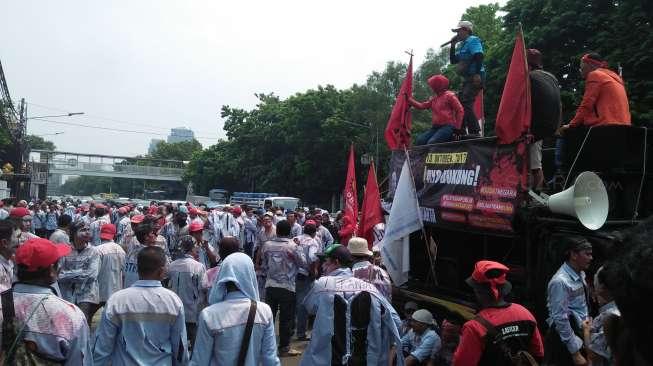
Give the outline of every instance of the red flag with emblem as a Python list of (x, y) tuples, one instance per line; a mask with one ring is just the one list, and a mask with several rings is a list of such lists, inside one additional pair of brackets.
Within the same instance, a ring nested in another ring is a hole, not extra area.
[(529, 71), (527, 66), (526, 53), (521, 26), (517, 33), (511, 60), (496, 120), (495, 131), (498, 138), (498, 142), (502, 144), (508, 144), (512, 143), (529, 130), (531, 118), (531, 103)]
[[(343, 193), (344, 201), (344, 206), (343, 215), (349, 217), (348, 221), (353, 224), (357, 223), (358, 217), (358, 208), (357, 193), (355, 169), (354, 147), (353, 142), (350, 147), (350, 150), (348, 162), (348, 167), (345, 185)], [(354, 229), (354, 236), (356, 231)]]
[(369, 169), (362, 206), (361, 215), (361, 220), (359, 226), (359, 236), (363, 237), (367, 240), (369, 249), (371, 250), (374, 240), (373, 230), (375, 225), (384, 221), (382, 208), (381, 207), (380, 193), (375, 172), (374, 163), (372, 162)]
[(388, 147), (392, 150), (410, 146), (411, 138), (412, 117), (410, 111), (410, 106), (407, 99), (412, 95), (412, 54), (410, 60), (407, 70), (406, 76), (402, 84), (385, 130), (385, 137)]

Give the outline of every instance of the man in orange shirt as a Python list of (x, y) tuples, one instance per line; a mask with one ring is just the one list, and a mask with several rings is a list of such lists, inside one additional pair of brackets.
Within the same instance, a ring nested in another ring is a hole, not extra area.
[(580, 70), (583, 77), (586, 81), (585, 86), (585, 90), (581, 104), (578, 108), (575, 116), (567, 125), (561, 126), (558, 132), (560, 134), (570, 127), (602, 125), (607, 124), (621, 124), (630, 125), (631, 123), (628, 100), (623, 80), (620, 76), (608, 68), (607, 62), (603, 60), (597, 53), (587, 53), (581, 59), (581, 66)]

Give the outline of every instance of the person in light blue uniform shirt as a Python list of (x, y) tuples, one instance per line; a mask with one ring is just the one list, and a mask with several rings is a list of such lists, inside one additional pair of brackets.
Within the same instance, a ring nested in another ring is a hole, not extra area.
[(74, 224), (71, 230), (71, 237), (73, 240), (73, 251), (68, 255), (62, 258), (60, 264), (61, 270), (59, 275), (58, 284), (63, 298), (77, 305), (85, 314), (90, 325), (93, 314), (98, 310), (99, 296), (99, 290), (98, 277), (100, 266), (100, 254), (96, 247), (89, 245), (91, 234), (88, 225), (81, 221)]
[(183, 302), (186, 322), (186, 327), (191, 348), (196, 334), (196, 326), (199, 312), (206, 304), (206, 292), (204, 288), (206, 281), (206, 267), (198, 261), (199, 257), (199, 248), (194, 238), (188, 235), (180, 237), (179, 246), (181, 257), (169, 264), (168, 271), (168, 278), (169, 276), (168, 288), (177, 294)]
[(131, 365), (145, 366), (154, 365), (186, 365), (189, 358), (183, 305), (181, 299), (173, 292), (163, 287), (161, 283), (165, 271), (166, 257), (163, 248), (150, 246), (141, 249), (138, 254), (138, 262), (139, 280), (129, 288), (117, 292), (109, 298), (105, 306), (100, 325), (96, 332), (93, 350), (94, 365), (110, 365), (114, 366)]
[[(16, 261), (18, 282), (13, 287), (13, 302), (15, 313), (13, 321), (16, 326), (16, 332), (22, 331), (20, 338), (30, 342), (29, 349), (38, 355), (49, 360), (54, 364), (77, 366), (93, 365), (92, 353), (89, 338), (89, 328), (85, 316), (77, 306), (57, 296), (50, 284), (56, 283), (58, 270), (57, 260), (71, 252), (71, 247), (67, 245), (57, 245), (48, 240), (40, 238), (31, 238), (16, 250)], [(26, 364), (24, 358), (10, 360), (4, 359), (6, 365)], [(4, 323), (12, 320), (2, 318), (2, 311), (0, 311), (0, 322)], [(7, 357), (6, 348), (2, 355)]]
[(585, 273), (592, 261), (592, 245), (582, 236), (569, 236), (564, 238), (566, 247), (566, 260), (550, 280), (548, 287), (547, 307), (549, 311), (547, 322), (550, 327), (545, 340), (545, 363), (563, 365), (584, 364), (586, 360), (582, 353), (583, 343), (581, 330), (582, 324), (588, 317), (588, 302), (589, 294), (585, 279)]
[[(300, 363), (303, 366), (324, 366), (337, 364), (388, 365), (392, 346), (401, 344), (399, 333), (401, 321), (395, 310), (378, 291), (375, 286), (354, 277), (348, 265), (352, 259), (349, 250), (340, 244), (334, 244), (326, 248), (322, 257), (324, 261), (322, 268), (326, 275), (316, 281), (304, 301), (304, 305), (310, 314), (316, 315), (310, 342)], [(397, 352), (396, 365), (400, 366), (404, 365), (403, 353)]]
[(281, 364), (277, 354), (277, 349), (272, 311), (268, 305), (260, 301), (256, 276), (251, 258), (243, 253), (232, 253), (222, 262), (217, 282), (212, 289), (212, 296), (217, 302), (206, 308), (200, 313), (195, 346), (190, 365), (196, 366), (219, 365), (236, 365), (252, 301), (256, 301), (256, 311), (254, 322), (245, 360), (245, 365), (250, 366), (262, 365), (267, 366), (276, 366)]
[(106, 206), (101, 204), (96, 204), (95, 209), (95, 215), (96, 219), (90, 224), (91, 233), (92, 233), (91, 243), (93, 246), (97, 246), (101, 244), (100, 229), (103, 225), (112, 223)]
[(150, 223), (142, 222), (136, 227), (135, 232), (136, 244), (130, 249), (125, 258), (125, 263), (123, 272), (124, 276), (124, 286), (125, 288), (129, 287), (139, 279), (138, 264), (138, 254), (143, 248), (151, 246), (156, 246), (156, 231), (153, 225)]
[(407, 366), (419, 365), (424, 362), (429, 360), (431, 354), (439, 352), (441, 345), (440, 338), (432, 328), (435, 324), (432, 314), (427, 310), (421, 309), (414, 312), (411, 316), (411, 330), (401, 338), (402, 349)]

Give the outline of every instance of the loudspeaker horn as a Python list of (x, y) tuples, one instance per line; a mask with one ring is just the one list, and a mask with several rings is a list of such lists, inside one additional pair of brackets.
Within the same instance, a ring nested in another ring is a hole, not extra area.
[(599, 176), (592, 172), (586, 171), (578, 175), (573, 186), (561, 192), (551, 195), (546, 202), (546, 204), (552, 212), (563, 214), (575, 217), (580, 221), (582, 225), (591, 230), (596, 230), (603, 226), (607, 219), (609, 208), (609, 202), (606, 188)]

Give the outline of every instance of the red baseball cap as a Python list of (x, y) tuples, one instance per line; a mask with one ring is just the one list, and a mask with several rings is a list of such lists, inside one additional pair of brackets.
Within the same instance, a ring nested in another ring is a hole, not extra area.
[(204, 225), (202, 223), (196, 222), (192, 222), (189, 228), (189, 232), (194, 232), (201, 231), (204, 229)]
[(311, 219), (307, 220), (306, 219), (305, 225), (311, 225), (316, 226), (316, 221)]
[(22, 207), (14, 207), (10, 212), (10, 216), (13, 217), (21, 218), (25, 216), (31, 215), (31, 213), (28, 208)]
[(242, 213), (242, 209), (239, 207), (234, 207), (231, 211), (233, 215), (238, 216), (240, 216)]
[(41, 268), (45, 268), (57, 262), (62, 257), (68, 255), (71, 251), (71, 247), (68, 245), (57, 245), (49, 240), (42, 238), (33, 238), (28, 240), (17, 249), (15, 256), (16, 262), (17, 264), (26, 266), (28, 271), (36, 271)]
[(127, 213), (128, 212), (128, 208), (124, 206), (118, 209), (118, 212), (123, 215)]
[(115, 225), (111, 224), (105, 224), (101, 226), (100, 233), (100, 238), (106, 240), (113, 240), (115, 236), (116, 232), (116, 228)]
[(145, 215), (134, 215), (130, 220), (131, 223), (133, 223), (137, 224), (143, 222), (144, 218), (145, 220)]
[(197, 215), (199, 212), (199, 210), (197, 208), (193, 207), (189, 209), (189, 213), (192, 214), (193, 214)]

